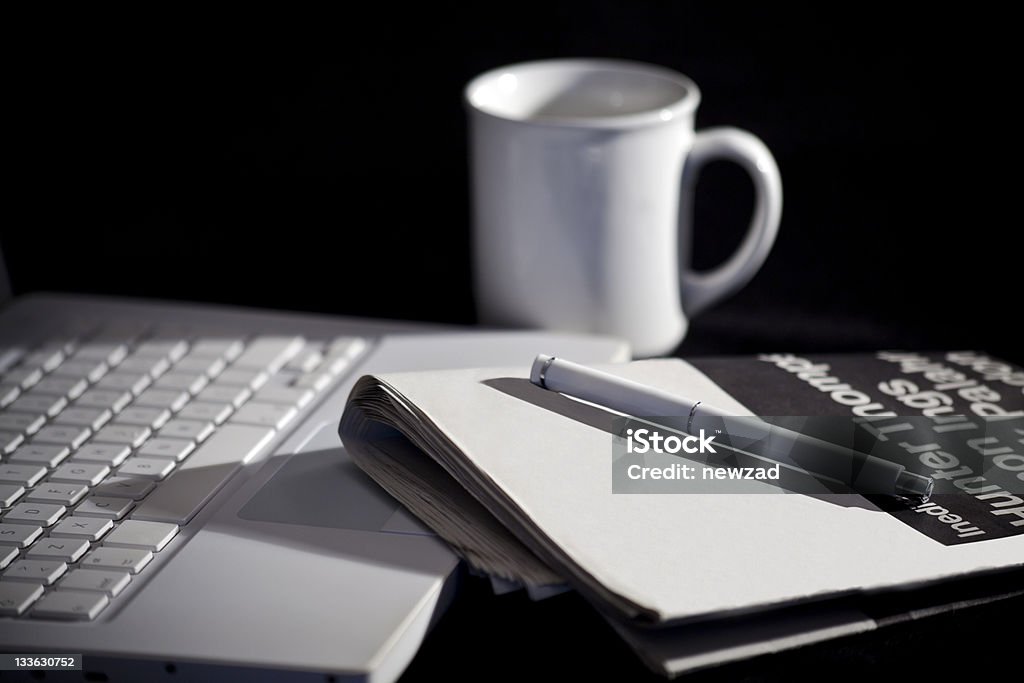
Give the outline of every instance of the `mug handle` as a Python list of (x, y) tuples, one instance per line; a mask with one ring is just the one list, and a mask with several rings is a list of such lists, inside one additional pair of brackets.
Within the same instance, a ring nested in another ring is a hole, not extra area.
[(777, 165), (769, 150), (761, 140), (746, 131), (725, 127), (705, 130), (697, 133), (683, 169), (680, 205), (683, 227), (692, 224), (694, 192), (697, 178), (702, 167), (709, 161), (723, 159), (735, 161), (750, 174), (755, 190), (755, 206), (750, 226), (737, 252), (720, 266), (708, 272), (695, 272), (689, 264), (681, 264), (680, 282), (683, 310), (689, 316), (693, 316), (719, 300), (737, 291), (754, 276), (765, 260), (777, 236), (782, 208), (782, 185)]

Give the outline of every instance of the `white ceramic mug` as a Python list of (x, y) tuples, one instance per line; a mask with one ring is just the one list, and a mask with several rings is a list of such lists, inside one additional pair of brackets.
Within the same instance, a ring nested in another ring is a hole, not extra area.
[[(672, 70), (636, 62), (584, 59), (525, 62), (484, 73), (469, 83), (464, 94), (470, 114), (473, 194), (475, 296), (482, 323), (613, 334), (629, 340), (638, 357), (669, 352), (684, 338), (690, 317), (743, 286), (758, 271), (776, 238), (782, 207), (781, 181), (775, 161), (765, 145), (751, 134), (730, 127), (694, 132), (694, 117), (701, 95), (692, 80)], [(715, 158), (736, 161), (750, 173), (757, 194), (751, 226), (736, 254), (713, 271), (696, 273), (690, 267), (693, 188), (699, 168)]]

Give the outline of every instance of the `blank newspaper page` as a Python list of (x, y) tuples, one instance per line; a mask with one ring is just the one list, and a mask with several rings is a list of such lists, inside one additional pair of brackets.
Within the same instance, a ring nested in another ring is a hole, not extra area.
[[(419, 412), (423, 429), (436, 430), (456, 448), (451, 457), (473, 494), (529, 546), (550, 551), (539, 553), (553, 569), (583, 591), (606, 600), (625, 616), (649, 623), (676, 622), (849, 593), (925, 583), (984, 570), (1013, 567), (1024, 563), (1024, 535), (949, 546), (935, 542), (854, 493), (833, 497), (783, 493), (613, 493), (613, 435), (607, 425), (618, 415), (529, 384), (529, 367), (510, 369), (484, 369), (380, 375), (378, 379)], [(751, 412), (692, 365), (673, 359), (643, 361), (601, 368), (630, 379), (701, 400), (741, 416)]]

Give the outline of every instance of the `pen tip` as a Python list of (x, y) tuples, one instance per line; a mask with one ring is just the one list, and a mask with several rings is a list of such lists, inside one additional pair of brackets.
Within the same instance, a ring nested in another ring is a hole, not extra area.
[(904, 497), (916, 499), (925, 502), (930, 498), (933, 492), (934, 482), (931, 478), (913, 473), (903, 470), (898, 476), (896, 482), (897, 493)]

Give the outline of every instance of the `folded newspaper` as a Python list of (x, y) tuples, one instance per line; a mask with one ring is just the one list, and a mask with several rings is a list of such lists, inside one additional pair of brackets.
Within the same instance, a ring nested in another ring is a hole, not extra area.
[[(481, 572), (539, 589), (566, 583), (591, 600), (654, 668), (667, 673), (870, 628), (874, 621), (849, 605), (849, 597), (924, 587), (1024, 567), (1024, 371), (976, 352), (929, 354), (883, 352), (876, 354), (803, 357), (784, 353), (745, 358), (641, 361), (602, 369), (664, 390), (690, 396), (739, 415), (844, 416), (910, 470), (934, 479), (935, 495), (923, 504), (824, 488), (821, 493), (794, 493), (780, 482), (760, 482), (739, 492), (710, 483), (632, 481), (622, 473), (679, 466), (680, 454), (626, 454), (614, 426), (621, 414), (531, 385), (528, 367), (366, 375), (354, 385), (340, 427), (341, 438), (354, 461)], [(788, 619), (762, 620), (760, 636), (735, 628), (698, 647), (693, 644), (694, 624), (730, 624), (756, 613), (789, 615)], [(717, 454), (681, 458), (698, 468), (730, 461)], [(842, 610), (829, 610), (837, 597), (844, 599)], [(671, 634), (691, 634), (685, 643)]]

